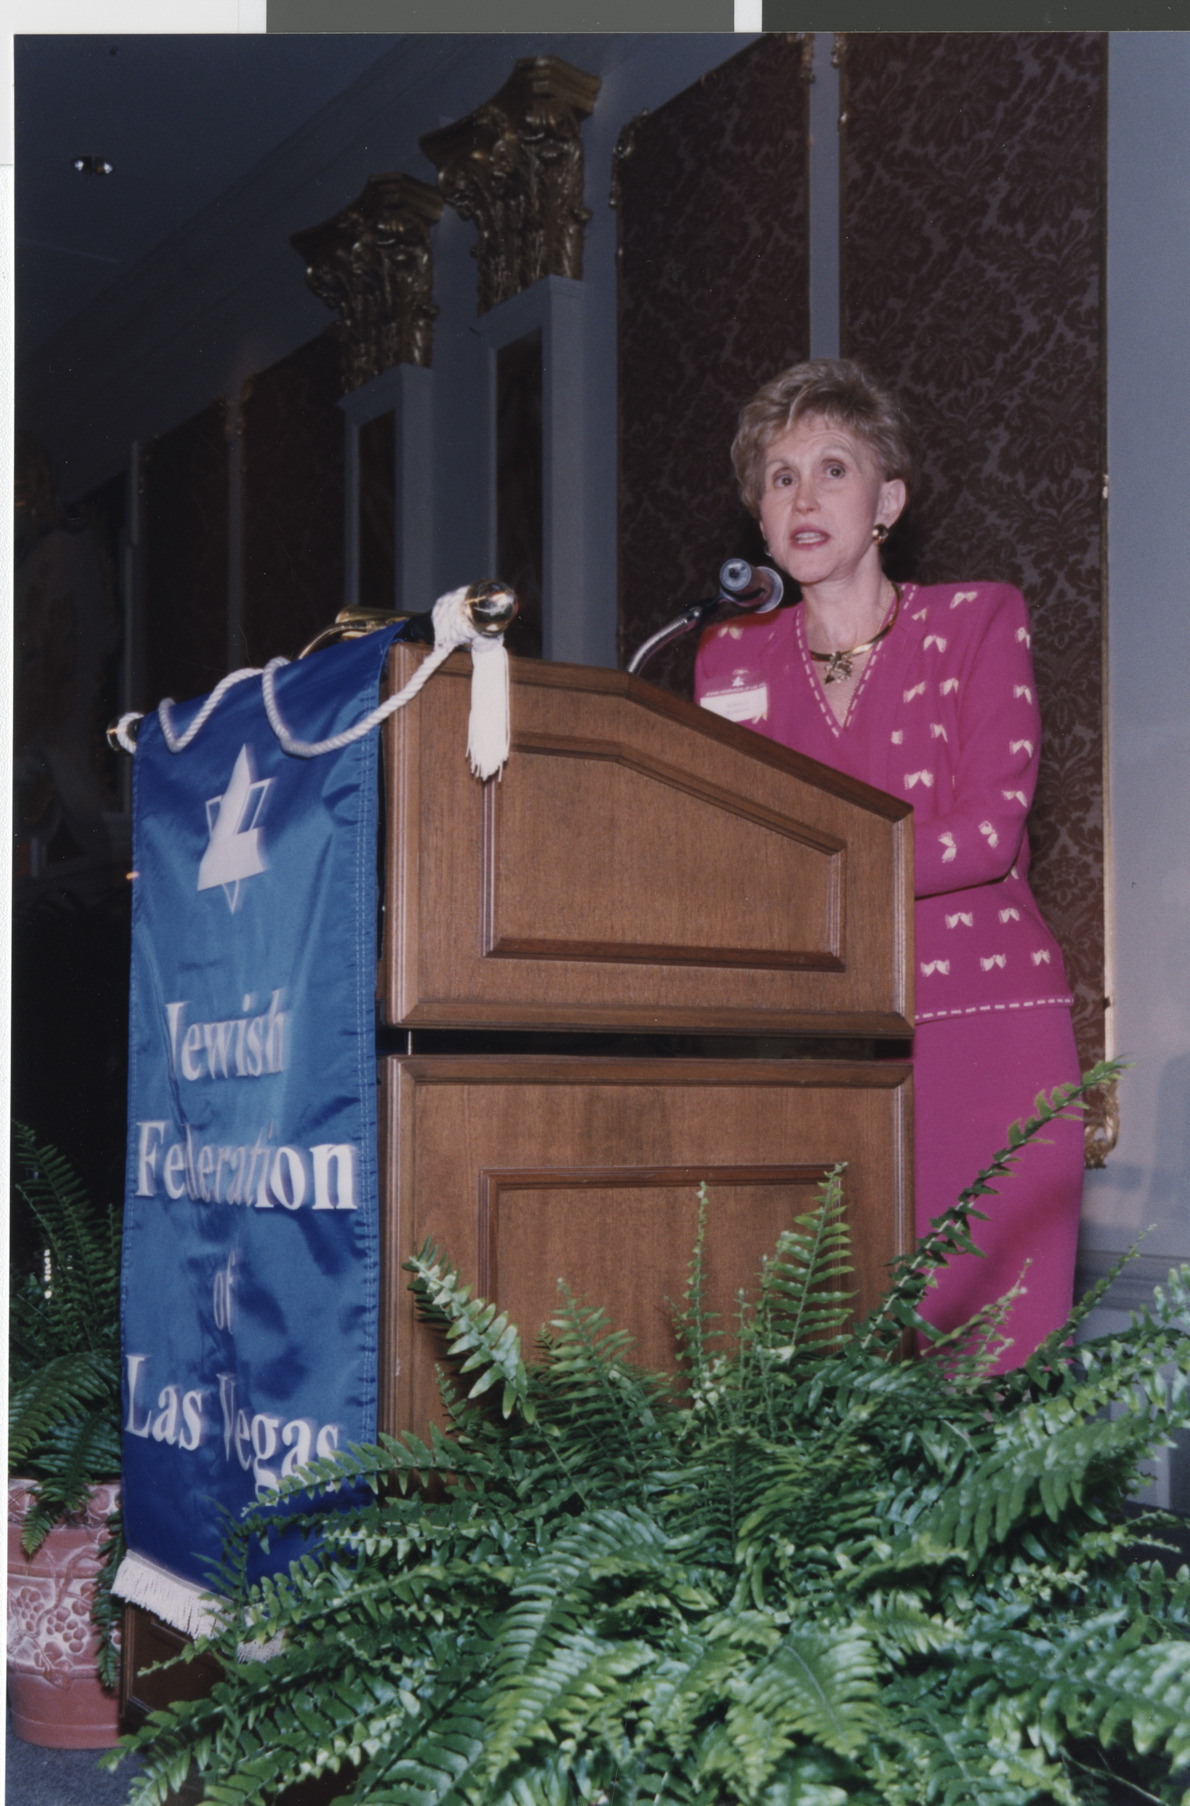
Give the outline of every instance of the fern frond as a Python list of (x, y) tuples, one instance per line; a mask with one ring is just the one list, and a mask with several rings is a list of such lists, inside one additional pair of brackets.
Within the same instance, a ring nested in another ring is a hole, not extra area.
[(1080, 1505), (1097, 1475), (1121, 1468), (1131, 1474), (1149, 1445), (1144, 1424), (1126, 1416), (1110, 1421), (1077, 1419), (1050, 1433), (1043, 1442), (1014, 1441), (971, 1469), (924, 1520), (920, 1537), (967, 1552), (971, 1561), (983, 1557), (992, 1542), (1003, 1543), (1013, 1529), (1039, 1513), (1055, 1522), (1072, 1503)]
[(839, 1773), (839, 1765), (831, 1762), (819, 1754), (800, 1751), (780, 1762), (759, 1797), (763, 1806), (877, 1806), (877, 1797), (857, 1788), (854, 1774)]
[(459, 1702), (430, 1722), (417, 1739), (416, 1750), (403, 1750), (381, 1768), (374, 1791), (369, 1796), (375, 1806), (444, 1806), (444, 1802), (465, 1800), (465, 1780), (479, 1769), (484, 1755), (484, 1723)]
[(839, 1280), (851, 1271), (850, 1242), (842, 1192), (842, 1165), (835, 1165), (825, 1177), (816, 1208), (796, 1218), (795, 1224), (780, 1235), (775, 1256), (764, 1264), (755, 1338), (767, 1359), (786, 1365), (818, 1356), (837, 1341), (850, 1316), (850, 1303), (856, 1294), (838, 1289)]
[(41, 1281), (43, 1297), (42, 1336), (53, 1338), (48, 1347), (44, 1338), (31, 1352), (34, 1361), (55, 1354), (110, 1347), (118, 1340), (119, 1296), (119, 1212), (113, 1207), (102, 1211), (92, 1203), (77, 1173), (60, 1151), (39, 1143), (27, 1125), (13, 1122), (14, 1186), (39, 1226), (48, 1260), (48, 1275)]
[(829, 1631), (795, 1627), (734, 1697), (727, 1716), (728, 1732), (734, 1736), (735, 1714), (741, 1714), (740, 1723), (767, 1720), (780, 1727), (787, 1737), (798, 1733), (843, 1756), (853, 1756), (865, 1746), (884, 1723), (876, 1685), (877, 1655), (869, 1639), (854, 1626)]
[(120, 1669), (120, 1654), (115, 1635), (123, 1624), (124, 1602), (116, 1598), (112, 1590), (112, 1584), (126, 1551), (121, 1508), (117, 1507), (106, 1518), (105, 1535), (98, 1548), (99, 1570), (96, 1576), (91, 1616), (99, 1632), (100, 1641), (96, 1667), (101, 1686), (113, 1692), (119, 1683)]
[(1028, 1806), (1033, 1801), (1052, 1800), (1063, 1806), (1082, 1806), (1061, 1765), (1046, 1757), (1045, 1751), (993, 1738), (984, 1724), (970, 1722), (959, 1704), (948, 1699), (940, 1689), (925, 1687), (911, 1676), (895, 1682), (886, 1695), (888, 1708), (896, 1723), (896, 1739), (877, 1753), (872, 1769), (883, 1796), (901, 1806), (927, 1802), (932, 1806)]
[[(1076, 1704), (1076, 1694), (1060, 1694), (1056, 1703), (1063, 1712), (1072, 1731), (1088, 1721), (1103, 1745), (1109, 1744), (1128, 1728), (1133, 1746), (1142, 1754), (1163, 1750), (1176, 1770), (1190, 1764), (1190, 1641), (1164, 1641), (1144, 1647), (1103, 1654), (1079, 1679), (1084, 1701)], [(1086, 1694), (1099, 1701), (1110, 1699), (1110, 1707), (1099, 1716), (1102, 1706), (1086, 1701)]]
[(458, 1270), (444, 1263), (432, 1243), (427, 1241), (419, 1253), (403, 1264), (413, 1276), (410, 1285), (421, 1318), (445, 1331), (451, 1359), (459, 1362), (459, 1375), (478, 1372), (466, 1396), (475, 1400), (496, 1384), (502, 1385), (501, 1408), (506, 1419), (516, 1408), (531, 1423), (534, 1409), (529, 1393), (528, 1378), (521, 1354), (519, 1333), (504, 1314), (498, 1314), (495, 1306), (470, 1296), (470, 1288), (462, 1283)]
[(1077, 1085), (1057, 1086), (1049, 1097), (1043, 1092), (1036, 1097), (1034, 1115), (1009, 1127), (1007, 1143), (961, 1194), (955, 1204), (937, 1218), (908, 1254), (892, 1265), (892, 1285), (858, 1330), (862, 1347), (891, 1349), (905, 1328), (929, 1330), (917, 1311), (937, 1269), (959, 1253), (979, 1252), (971, 1230), (972, 1221), (984, 1220), (986, 1213), (978, 1208), (977, 1199), (995, 1195), (994, 1181), (1009, 1177), (1023, 1149), (1055, 1119), (1075, 1113), (1089, 1090), (1119, 1075), (1125, 1064), (1119, 1061), (1103, 1061), (1091, 1068)]
[(81, 1509), (97, 1474), (118, 1474), (121, 1454), (119, 1436), (104, 1408), (71, 1422), (58, 1425), (37, 1445), (38, 1461), (26, 1464), (42, 1469), (46, 1476), (40, 1479), (22, 1529), (21, 1543), (26, 1554), (31, 1554), (40, 1546), (48, 1532), (64, 1515)]
[(567, 1470), (594, 1505), (601, 1488), (631, 1484), (634, 1503), (644, 1503), (651, 1490), (649, 1479), (659, 1447), (668, 1445), (670, 1382), (667, 1376), (648, 1374), (627, 1362), (633, 1339), (625, 1332), (611, 1329), (603, 1309), (580, 1305), (560, 1282), (563, 1304), (559, 1315), (551, 1320), (547, 1357), (535, 1377), (534, 1392), (542, 1424), (555, 1440), (567, 1444)]
[(962, 1633), (959, 1625), (938, 1612), (926, 1610), (925, 1594), (905, 1591), (882, 1593), (878, 1590), (869, 1594), (854, 1620), (858, 1628), (896, 1663), (910, 1656), (929, 1656), (954, 1647)]
[[(58, 1424), (84, 1416), (93, 1405), (103, 1406), (110, 1421), (113, 1395), (118, 1397), (119, 1371), (112, 1354), (87, 1350), (61, 1354), (51, 1359), (13, 1387), (9, 1401), (9, 1462), (14, 1471), (30, 1457)], [(115, 1466), (103, 1469), (104, 1474), (119, 1472), (118, 1453)], [(114, 1427), (118, 1433), (118, 1416)]]
[(1029, 1357), (1021, 1369), (1022, 1377), (1030, 1384), (1035, 1386), (1042, 1382), (1048, 1370), (1070, 1359), (1070, 1348), (1080, 1327), (1099, 1306), (1119, 1276), (1138, 1253), (1144, 1239), (1142, 1234), (1114, 1261), (1109, 1269), (1074, 1305), (1068, 1317)]
[(681, 1306), (669, 1305), (674, 1324), (679, 1366), (685, 1375), (690, 1402), (693, 1409), (704, 1410), (711, 1404), (713, 1392), (710, 1342), (716, 1334), (712, 1327), (717, 1315), (706, 1310), (704, 1257), (709, 1201), (708, 1186), (703, 1181), (698, 1188), (698, 1210), (696, 1235), (687, 1271), (687, 1281)]
[(983, 1306), (969, 1319), (949, 1332), (940, 1332), (928, 1325), (923, 1352), (925, 1359), (943, 1363), (952, 1385), (972, 1387), (985, 1380), (996, 1364), (1012, 1344), (1012, 1338), (1005, 1333), (1005, 1324), (1014, 1305), (1027, 1289), (1025, 1283), (1028, 1267), (1026, 1262), (1018, 1279), (1004, 1294)]
[(493, 1695), (485, 1760), (494, 1779), (520, 1750), (541, 1737), (552, 1742), (557, 1732), (583, 1733), (595, 1719), (622, 1712), (634, 1699), (623, 1683), (649, 1669), (656, 1656), (647, 1641), (602, 1639), (577, 1626), (568, 1636), (554, 1641), (547, 1656), (521, 1675), (515, 1684)]

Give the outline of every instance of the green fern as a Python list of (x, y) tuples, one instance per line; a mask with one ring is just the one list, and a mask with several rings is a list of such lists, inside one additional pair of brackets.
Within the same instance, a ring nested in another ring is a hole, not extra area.
[(854, 1292), (837, 1290), (838, 1283), (850, 1270), (850, 1247), (842, 1188), (842, 1166), (829, 1171), (817, 1210), (798, 1217), (793, 1228), (780, 1234), (775, 1258), (765, 1263), (761, 1278), (758, 1328), (767, 1361), (788, 1367), (810, 1361), (821, 1353), (821, 1344), (838, 1341), (848, 1320)]
[[(369, 1502), (347, 1517), (317, 1503), (297, 1522), (320, 1535), (320, 1550), (267, 1582), (244, 1584), (246, 1550), (275, 1520), (263, 1510), (233, 1528), (220, 1585), (228, 1601), (221, 1629), (203, 1644), (225, 1667), (211, 1698), (158, 1713), (130, 1743), (148, 1758), (131, 1803), (161, 1802), (193, 1765), (213, 1806), (261, 1806), (310, 1776), (328, 1777), (347, 1806), (782, 1806), (1099, 1806), (1120, 1762), (1151, 1800), (1190, 1801), (1190, 1569), (1172, 1578), (1151, 1558), (1164, 1533), (1159, 1513), (1126, 1525), (1120, 1516), (1147, 1455), (1190, 1420), (1190, 1274), (1175, 1275), (1126, 1331), (1071, 1348), (1064, 1330), (1015, 1373), (988, 1377), (1003, 1317), (994, 1307), (916, 1362), (897, 1359), (937, 1265), (969, 1245), (976, 1221), (1031, 1139), (1077, 1101), (1068, 1089), (1042, 1099), (996, 1160), (896, 1269), (888, 1296), (852, 1327), (840, 1174), (828, 1175), (818, 1206), (783, 1236), (730, 1338), (705, 1310), (702, 1268), (706, 1189), (687, 1290), (675, 1314), (681, 1373), (676, 1381), (634, 1370), (626, 1336), (566, 1291), (530, 1368), (511, 1325), (428, 1246), (409, 1265), (419, 1310), (441, 1330), (455, 1383), (446, 1384), (449, 1436), (436, 1429), (314, 1463), (282, 1488), (283, 1499), (353, 1481)], [(242, 1660), (254, 1643), (281, 1639), (270, 1661)]]
[(433, 1244), (427, 1240), (419, 1254), (404, 1264), (413, 1276), (410, 1286), (422, 1318), (445, 1332), (451, 1357), (458, 1362), (458, 1374), (477, 1373), (466, 1395), (474, 1401), (496, 1383), (502, 1384), (502, 1410), (506, 1419), (518, 1405), (522, 1413), (532, 1412), (518, 1332), (496, 1308), (479, 1299), (472, 1300), (456, 1269), (443, 1265)]
[[(27, 1125), (13, 1123), (14, 1189), (39, 1227), (40, 1263), (37, 1272), (13, 1270), (10, 1275), (9, 1472), (31, 1477), (36, 1483), (20, 1537), (25, 1554), (33, 1554), (57, 1522), (81, 1508), (93, 1483), (119, 1475), (121, 1417), (119, 1323), (120, 1225), (118, 1210), (96, 1208), (69, 1162), (55, 1149), (41, 1145)], [(109, 1589), (123, 1552), (122, 1520), (118, 1511), (109, 1516), (92, 1613), (100, 1633), (99, 1672), (102, 1685), (113, 1689), (118, 1679), (118, 1653), (112, 1636), (120, 1616)]]

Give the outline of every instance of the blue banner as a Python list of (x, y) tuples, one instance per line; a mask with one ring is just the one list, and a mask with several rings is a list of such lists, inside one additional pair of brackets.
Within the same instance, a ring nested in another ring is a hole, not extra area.
[[(313, 1457), (376, 1436), (378, 1273), (375, 1029), (378, 733), (314, 759), (285, 755), (266, 719), (258, 676), (230, 688), (189, 746), (171, 753), (154, 715), (142, 721), (135, 757), (129, 1124), (123, 1271), (125, 1528), (131, 1554), (117, 1588), (191, 1629), (191, 1615), (170, 1607), (169, 1578), (201, 1588), (222, 1548), (222, 1510), (238, 1515)], [(391, 631), (326, 649), (277, 673), (276, 702), (291, 733), (312, 742), (343, 730), (373, 707)], [(198, 702), (174, 710), (177, 731), (196, 717)], [(135, 1584), (138, 1570), (162, 1581), (165, 1591)]]

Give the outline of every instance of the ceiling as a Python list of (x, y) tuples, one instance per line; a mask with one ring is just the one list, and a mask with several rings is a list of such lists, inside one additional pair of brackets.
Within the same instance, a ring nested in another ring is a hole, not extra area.
[[(16, 340), (22, 362), (82, 312), (127, 270), (235, 183), (401, 41), (391, 35), (246, 34), (239, 36), (18, 36), (14, 43), (16, 155)], [(80, 156), (104, 160), (113, 166), (109, 175), (79, 174), (73, 164)]]

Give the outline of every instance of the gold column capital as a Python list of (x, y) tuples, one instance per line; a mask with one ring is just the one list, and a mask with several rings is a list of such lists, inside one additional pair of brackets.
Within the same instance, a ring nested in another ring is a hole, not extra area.
[(400, 171), (372, 175), (357, 199), (329, 220), (291, 235), (290, 243), (305, 261), (308, 286), (339, 316), (331, 330), (341, 343), (344, 391), (349, 391), (397, 364), (431, 365), (434, 316), (431, 230), (441, 215), (444, 200), (436, 188)]
[(520, 59), (499, 92), (466, 116), (420, 138), (421, 147), (439, 171), (438, 186), (445, 201), (477, 227), (478, 312), (485, 312), (549, 274), (581, 279), (584, 228), (592, 213), (583, 204), (582, 121), (592, 112), (601, 81), (552, 55)]

